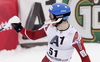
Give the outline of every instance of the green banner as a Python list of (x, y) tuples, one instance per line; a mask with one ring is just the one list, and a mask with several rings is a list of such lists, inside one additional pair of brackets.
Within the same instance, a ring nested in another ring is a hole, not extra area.
[(77, 28), (83, 38), (84, 42), (96, 42), (100, 43), (100, 17), (99, 19), (100, 15), (100, 1), (98, 0), (99, 1), (85, 0), (63, 0), (63, 3), (67, 3), (66, 4), (70, 5), (71, 10), (71, 14), (75, 16), (70, 17), (70, 21), (72, 21), (72, 20), (74, 21), (69, 23), (73, 24), (74, 27), (75, 25), (76, 30)]
[(63, 0), (63, 3), (67, 3), (67, 5), (69, 0)]

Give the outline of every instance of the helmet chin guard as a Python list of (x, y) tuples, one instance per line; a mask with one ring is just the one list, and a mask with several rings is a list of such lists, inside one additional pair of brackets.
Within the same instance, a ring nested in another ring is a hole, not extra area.
[(45, 24), (49, 24), (56, 23), (60, 22), (62, 19), (63, 18), (58, 18), (57, 21), (53, 21), (53, 23), (51, 20), (47, 21), (45, 21)]

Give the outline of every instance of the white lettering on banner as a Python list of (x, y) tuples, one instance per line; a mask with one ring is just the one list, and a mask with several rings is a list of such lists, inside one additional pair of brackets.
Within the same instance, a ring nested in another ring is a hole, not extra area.
[(71, 16), (69, 18), (69, 23), (75, 27), (80, 33), (81, 35), (84, 39), (84, 40), (88, 41), (92, 41), (96, 40), (94, 33), (94, 31), (93, 30), (97, 29), (95, 30), (100, 30), (100, 22), (99, 21), (100, 17), (99, 19), (100, 13), (100, 7), (99, 0), (89, 1), (91, 0), (74, 0), (76, 1), (72, 0), (69, 0), (69, 3), (68, 4), (71, 8)]
[[(81, 33), (84, 38), (93, 38), (92, 34), (91, 33), (91, 15), (90, 17), (91, 13), (91, 6), (81, 6), (80, 9), (80, 15), (83, 15), (83, 27), (80, 27), (80, 31), (83, 33)], [(86, 35), (87, 34), (89, 35)]]
[(99, 19), (98, 14), (100, 11), (100, 5), (96, 5), (98, 6), (93, 6), (92, 11), (93, 9), (93, 14), (92, 19), (93, 21), (92, 26), (93, 24), (93, 29), (100, 29), (100, 22), (98, 22), (98, 17)]
[[(87, 16), (91, 15), (91, 7), (87, 6), (89, 7), (80, 7), (80, 15), (84, 15), (83, 18), (83, 27), (77, 23), (79, 22), (76, 21), (75, 14), (76, 13), (74, 13), (76, 9), (75, 7), (80, 0), (76, 0), (76, 3), (75, 1), (71, 1), (70, 4), (70, 5), (72, 9), (70, 10), (72, 10), (72, 14), (69, 19), (70, 24), (74, 25), (74, 26), (80, 33), (82, 37), (87, 38), (93, 38), (93, 36), (91, 34), (91, 23), (90, 25), (91, 21), (91, 18)], [(72, 4), (73, 4), (73, 5), (72, 6)], [(74, 7), (73, 8), (73, 6), (74, 6)], [(72, 17), (74, 18), (71, 18)], [(87, 23), (86, 24), (86, 22), (87, 22)], [(86, 35), (87, 34), (89, 35)]]
[[(6, 23), (1, 22), (0, 27), (0, 29), (4, 27), (7, 23), (7, 21), (4, 22)], [(12, 26), (11, 26), (7, 28), (2, 30), (2, 31), (11, 30), (12, 30)]]
[(97, 4), (99, 3), (99, 0), (94, 0), (94, 3)]

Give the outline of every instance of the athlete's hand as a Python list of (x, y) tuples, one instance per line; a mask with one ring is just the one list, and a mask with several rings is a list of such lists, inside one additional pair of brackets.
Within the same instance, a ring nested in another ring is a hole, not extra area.
[(21, 23), (13, 23), (11, 24), (17, 33), (21, 31), (22, 29)]
[(17, 16), (13, 16), (13, 17), (9, 19), (7, 24), (2, 28), (0, 30), (1, 31), (4, 29), (8, 28), (8, 26), (9, 28), (11, 24), (12, 25), (16, 31), (16, 32), (20, 32), (22, 28), (20, 21), (20, 20)]
[(20, 20), (17, 16), (13, 16), (15, 17), (10, 18), (8, 22), (9, 23), (11, 24), (17, 33), (21, 31), (22, 29), (21, 22), (20, 24)]

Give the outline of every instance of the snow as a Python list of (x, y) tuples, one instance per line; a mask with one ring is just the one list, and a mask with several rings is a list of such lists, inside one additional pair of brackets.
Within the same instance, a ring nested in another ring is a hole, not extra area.
[[(0, 62), (41, 62), (42, 59), (45, 55), (47, 48), (47, 46), (46, 45), (42, 46), (38, 46), (30, 48), (22, 48), (19, 44), (15, 50), (4, 50), (0, 51)], [(98, 43), (84, 43), (86, 50), (89, 56), (90, 56), (91, 62), (100, 62), (100, 58), (99, 60), (100, 56), (100, 44)], [(77, 50), (74, 50), (71, 61), (69, 62), (81, 62), (81, 60), (77, 52), (75, 51)]]

